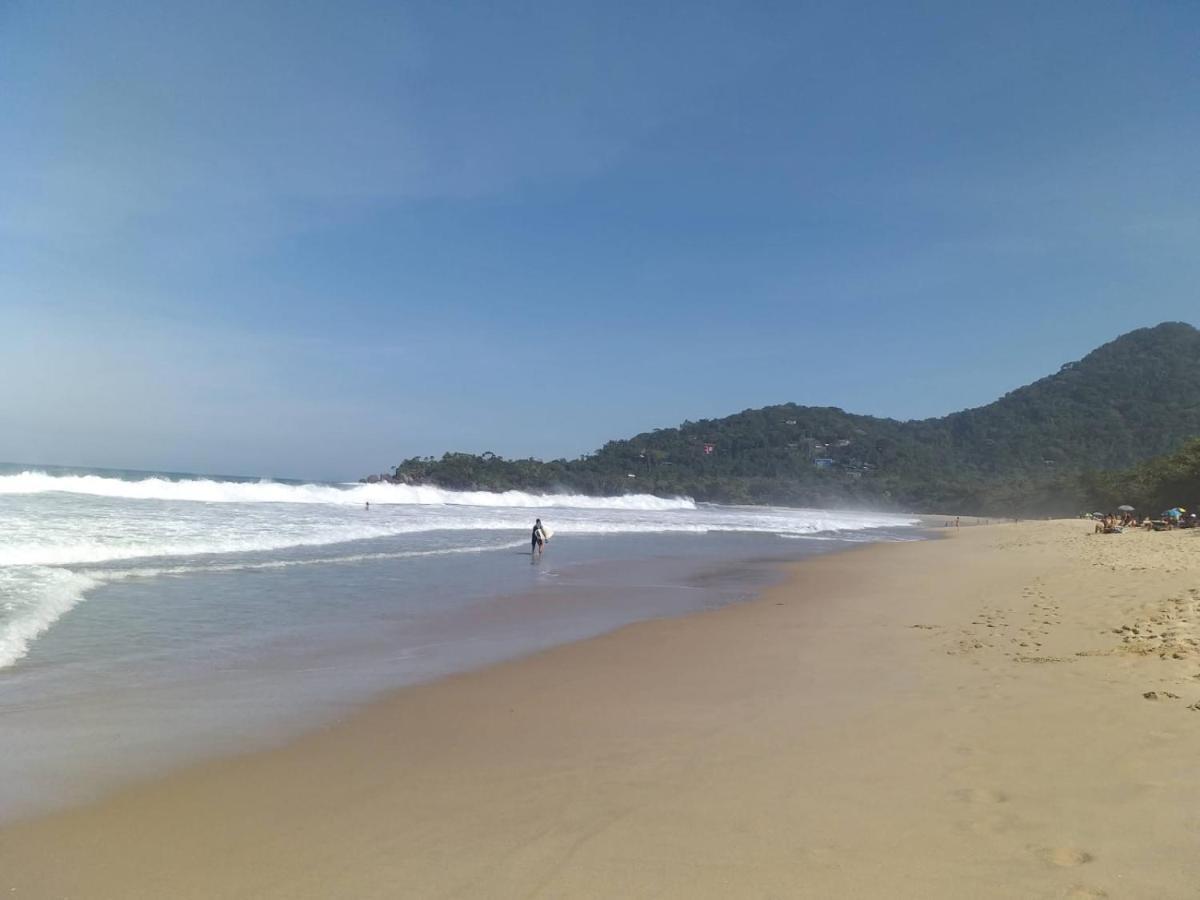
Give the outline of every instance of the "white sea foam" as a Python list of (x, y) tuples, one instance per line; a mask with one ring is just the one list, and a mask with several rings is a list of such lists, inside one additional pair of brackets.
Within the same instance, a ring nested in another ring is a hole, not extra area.
[(85, 592), (97, 585), (98, 581), (85, 575), (61, 569), (28, 567), (16, 570), (0, 570), (0, 608), (4, 614), (0, 619), (0, 670), (25, 657), (31, 643), (84, 598)]
[(301, 566), (349, 564), (360, 562), (424, 558), (497, 551), (527, 546), (527, 542), (522, 540), (496, 544), (441, 548), (426, 550), (350, 554), (337, 556), (315, 557), (260, 562), (242, 561), (219, 564), (170, 566), (157, 568), (107, 569), (84, 570), (81, 574), (93, 579), (97, 582), (129, 579), (187, 575), (199, 572), (210, 573), (219, 572), (260, 571)]
[[(309, 528), (285, 527), (275, 523), (226, 523), (225, 528), (189, 534), (144, 533), (140, 523), (129, 523), (125, 529), (66, 535), (50, 532), (28, 541), (15, 540), (0, 546), (0, 566), (70, 566), (142, 559), (257, 553), (323, 546), (438, 531), (522, 532), (530, 526), (526, 515), (498, 513), (490, 516), (464, 516), (438, 519), (412, 518), (384, 521), (376, 525), (340, 522), (312, 524)], [(693, 516), (616, 519), (560, 515), (554, 522), (554, 531), (561, 535), (599, 535), (673, 533), (754, 532), (799, 538), (913, 524), (905, 518), (822, 513), (787, 517), (765, 515), (731, 515), (710, 511)]]
[[(224, 535), (219, 533), (196, 536), (193, 540), (171, 542), (152, 538), (140, 540), (135, 537), (119, 544), (107, 535), (96, 535), (91, 540), (59, 543), (43, 541), (0, 546), (0, 566), (65, 566), (153, 558), (189, 557), (228, 554), (248, 554), (346, 543), (430, 531), (428, 526), (422, 527), (417, 523), (399, 523), (390, 527), (329, 528), (304, 534), (271, 533)], [(486, 530), (486, 525), (466, 526), (449, 530)]]
[(131, 480), (99, 475), (54, 475), (32, 470), (0, 477), (0, 494), (24, 495), (54, 492), (136, 500), (158, 500), (215, 503), (279, 503), (330, 504), (360, 507), (366, 504), (445, 505), (518, 508), (560, 508), (635, 510), (695, 509), (696, 503), (688, 498), (664, 498), (641, 494), (606, 497), (559, 493), (535, 494), (518, 491), (497, 492), (448, 490), (430, 486), (398, 485), (385, 483), (332, 485), (326, 484), (295, 484), (271, 481), (225, 481), (202, 478), (175, 480), (159, 477)]
[[(34, 640), (99, 584), (121, 578), (387, 559), (496, 550), (523, 543), (536, 513), (560, 535), (663, 533), (755, 532), (796, 538), (859, 534), (869, 529), (916, 524), (912, 517), (867, 512), (718, 506), (642, 495), (597, 498), (567, 494), (460, 492), (428, 487), (382, 484), (331, 485), (225, 481), (206, 478), (173, 479), (157, 476), (128, 480), (105, 474), (52, 474), (31, 470), (0, 477), (0, 645), (0, 669), (23, 657)], [(343, 544), (345, 551), (308, 555), (302, 549)], [(501, 543), (487, 535), (521, 536)], [(387, 539), (385, 546), (360, 544)]]

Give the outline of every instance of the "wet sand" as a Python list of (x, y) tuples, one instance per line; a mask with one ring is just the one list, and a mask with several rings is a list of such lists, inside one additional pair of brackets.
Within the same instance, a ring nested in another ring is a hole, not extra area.
[(1086, 521), (963, 528), (941, 541), (870, 546), (795, 564), (786, 582), (751, 602), (677, 619), (639, 623), (604, 636), (398, 693), (283, 748), (198, 766), (121, 792), (95, 804), (0, 829), (0, 890), (16, 897), (1156, 897), (1197, 897), (1200, 859), (1200, 532), (1093, 536)]

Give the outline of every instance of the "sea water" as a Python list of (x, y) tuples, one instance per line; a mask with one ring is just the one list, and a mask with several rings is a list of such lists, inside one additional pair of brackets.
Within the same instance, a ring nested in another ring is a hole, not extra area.
[[(651, 617), (681, 614), (743, 599), (774, 576), (770, 564), (859, 541), (913, 539), (914, 517), (864, 512), (720, 506), (640, 495), (606, 498), (561, 494), (462, 492), (407, 485), (332, 484), (0, 465), (0, 819), (86, 798), (114, 784), (193, 759), (260, 746), (333, 718), (380, 691), (495, 662)], [(535, 516), (555, 532), (543, 557), (531, 556), (529, 538)]]

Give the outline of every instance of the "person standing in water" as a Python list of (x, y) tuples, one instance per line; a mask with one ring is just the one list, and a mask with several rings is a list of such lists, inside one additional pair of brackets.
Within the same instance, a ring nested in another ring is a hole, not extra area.
[(540, 518), (538, 518), (533, 527), (531, 539), (531, 556), (540, 556), (544, 551), (544, 547), (546, 538)]

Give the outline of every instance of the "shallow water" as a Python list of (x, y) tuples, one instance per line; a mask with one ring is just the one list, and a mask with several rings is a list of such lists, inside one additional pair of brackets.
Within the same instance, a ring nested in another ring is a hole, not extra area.
[[(263, 746), (335, 717), (383, 690), (506, 659), (648, 618), (681, 614), (744, 599), (775, 576), (772, 564), (864, 540), (912, 539), (912, 518), (863, 513), (698, 506), (690, 501), (424, 493), (388, 486), (305, 485), (49, 472), (35, 476), (0, 473), (0, 662), (0, 816), (11, 817), (86, 798), (123, 780), (159, 772), (193, 759)], [(536, 514), (557, 532), (541, 560), (530, 557), (527, 534)]]

